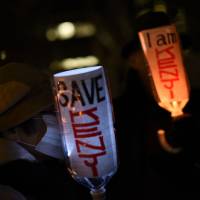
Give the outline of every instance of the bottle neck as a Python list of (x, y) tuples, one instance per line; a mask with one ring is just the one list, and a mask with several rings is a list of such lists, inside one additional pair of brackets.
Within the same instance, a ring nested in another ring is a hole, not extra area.
[(106, 198), (106, 190), (103, 186), (103, 188), (96, 190), (91, 190), (90, 193), (92, 197), (93, 200), (105, 200)]

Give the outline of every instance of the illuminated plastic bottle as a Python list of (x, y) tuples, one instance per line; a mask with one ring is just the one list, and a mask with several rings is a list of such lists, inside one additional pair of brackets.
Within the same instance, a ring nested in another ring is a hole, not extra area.
[(170, 112), (172, 117), (175, 117), (183, 115), (183, 108), (187, 103), (189, 99), (189, 88), (187, 76), (184, 67), (180, 45), (179, 36), (177, 33), (175, 25), (171, 24), (167, 16), (164, 12), (152, 12), (145, 15), (138, 19), (139, 26), (138, 30), (141, 43), (150, 71), (153, 82), (153, 86), (155, 90), (155, 96), (157, 101), (160, 106)]
[(105, 199), (105, 187), (107, 183), (117, 170), (117, 158), (115, 137), (113, 123), (112, 107), (104, 73), (103, 67), (99, 66), (90, 67), (61, 72), (54, 75), (54, 82), (56, 89), (56, 95), (59, 121), (61, 126), (63, 146), (68, 164), (68, 170), (74, 179), (81, 184), (89, 188), (93, 199)]

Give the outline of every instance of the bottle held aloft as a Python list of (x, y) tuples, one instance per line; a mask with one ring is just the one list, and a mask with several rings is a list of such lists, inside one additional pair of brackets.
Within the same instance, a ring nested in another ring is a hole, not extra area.
[(94, 67), (90, 67), (61, 72), (54, 75), (54, 82), (56, 89), (56, 100), (58, 111), (58, 116), (62, 133), (62, 138), (64, 150), (69, 164), (68, 168), (72, 176), (75, 180), (89, 188), (94, 199), (100, 196), (102, 200), (105, 192), (105, 186), (111, 177), (113, 176), (117, 169), (117, 159), (116, 146), (113, 122), (112, 107), (109, 92), (107, 86), (103, 68), (102, 66), (96, 66)]
[[(167, 24), (167, 20), (163, 20), (163, 26), (162, 23), (162, 19), (159, 19), (159, 13), (154, 13), (154, 20), (151, 27), (151, 24), (146, 25), (147, 29), (139, 29), (139, 37), (141, 42), (142, 48), (146, 58), (149, 68), (153, 82), (153, 86), (156, 99), (159, 105), (160, 106), (170, 112), (172, 117), (177, 117), (183, 115), (183, 109), (189, 100), (189, 85), (187, 75), (184, 66), (178, 33), (177, 33), (175, 25), (168, 23)], [(158, 21), (159, 26), (156, 26), (156, 20)], [(161, 13), (162, 18), (164, 14), (165, 13)]]

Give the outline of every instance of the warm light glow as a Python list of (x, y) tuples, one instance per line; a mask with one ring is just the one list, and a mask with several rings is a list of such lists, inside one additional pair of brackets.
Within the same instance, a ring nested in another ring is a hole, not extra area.
[(175, 148), (169, 144), (166, 138), (165, 130), (161, 129), (160, 128), (157, 132), (158, 136), (158, 139), (161, 146), (164, 150), (170, 153), (176, 154), (180, 152), (181, 150), (181, 148), (177, 147)]
[(3, 51), (0, 51), (0, 58), (1, 60), (5, 60), (7, 57), (6, 51), (5, 50), (1, 50)]
[(151, 77), (153, 79), (154, 87), (153, 87), (156, 100), (160, 106), (170, 112), (172, 117), (183, 115), (183, 108), (187, 103), (189, 99), (189, 88), (187, 76), (184, 67), (179, 41), (179, 37), (177, 33), (175, 25), (169, 25), (150, 29), (139, 32), (139, 35), (143, 50), (150, 69)]
[(160, 129), (156, 132), (161, 136), (163, 136), (165, 133), (166, 132), (162, 129)]
[(88, 37), (92, 36), (96, 33), (96, 29), (94, 25), (90, 23), (83, 22), (79, 23), (66, 22), (62, 22), (62, 23), (50, 28), (46, 31), (46, 36), (49, 41), (61, 40), (65, 40), (70, 39), (74, 37), (80, 38), (84, 37)]
[(159, 2), (155, 3), (155, 4), (153, 8), (154, 11), (157, 12), (162, 12), (167, 13), (167, 7), (165, 3), (166, 2)]
[(172, 117), (176, 117), (180, 116), (184, 114), (183, 111), (183, 109), (188, 101), (186, 98), (186, 100), (178, 101), (168, 101), (163, 99), (163, 101), (158, 102), (159, 106), (162, 106), (160, 107), (164, 108), (170, 112)]
[(62, 40), (68, 39), (73, 37), (75, 34), (75, 27), (73, 23), (69, 22), (64, 22), (60, 24), (57, 26), (57, 37)]
[(96, 29), (94, 25), (90, 23), (77, 23), (75, 27), (76, 27), (76, 37), (88, 37), (94, 35), (96, 31)]
[(82, 57), (72, 58), (67, 58), (60, 61), (53, 62), (50, 67), (52, 70), (67, 69), (79, 68), (87, 66), (93, 66), (99, 64), (99, 59), (95, 56), (91, 55), (91, 56)]
[(99, 60), (98, 61), (97, 57), (93, 56), (88, 56), (86, 57), (82, 57), (72, 58), (64, 59), (62, 62), (62, 64), (66, 69), (78, 67), (85, 66), (95, 65), (98, 64)]
[(172, 117), (174, 117), (178, 116), (183, 115), (183, 112), (181, 108), (182, 108), (182, 107), (178, 105), (182, 103), (181, 101), (180, 103), (176, 101), (173, 101), (171, 102), (173, 109), (171, 112)]
[(49, 28), (46, 33), (46, 36), (49, 41), (62, 40), (70, 39), (70, 38), (74, 37), (75, 33), (75, 27), (73, 23), (69, 22), (64, 22), (59, 24), (55, 27)]
[(52, 28), (50, 29), (48, 29), (46, 33), (46, 36), (49, 41), (55, 41), (57, 39), (57, 35), (56, 31)]

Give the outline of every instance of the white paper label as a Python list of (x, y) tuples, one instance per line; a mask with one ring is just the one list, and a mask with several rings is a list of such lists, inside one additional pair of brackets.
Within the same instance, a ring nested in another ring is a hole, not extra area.
[(60, 115), (64, 137), (64, 144), (67, 148), (67, 152), (72, 170), (79, 176), (90, 177), (100, 177), (116, 171), (117, 165), (116, 147), (112, 114), (112, 109), (107, 87), (103, 69), (100, 65), (97, 67), (93, 67), (85, 68), (63, 72), (54, 75), (55, 84), (57, 89), (57, 99)]
[(164, 108), (171, 112), (177, 113), (181, 112), (182, 109), (185, 105), (189, 99), (189, 95), (188, 82), (185, 71), (182, 59), (181, 51), (179, 42), (179, 38), (174, 25), (168, 25), (170, 26), (165, 26), (157, 28), (150, 29), (139, 32), (139, 35), (143, 50), (147, 60), (154, 83), (158, 97), (159, 105)]

